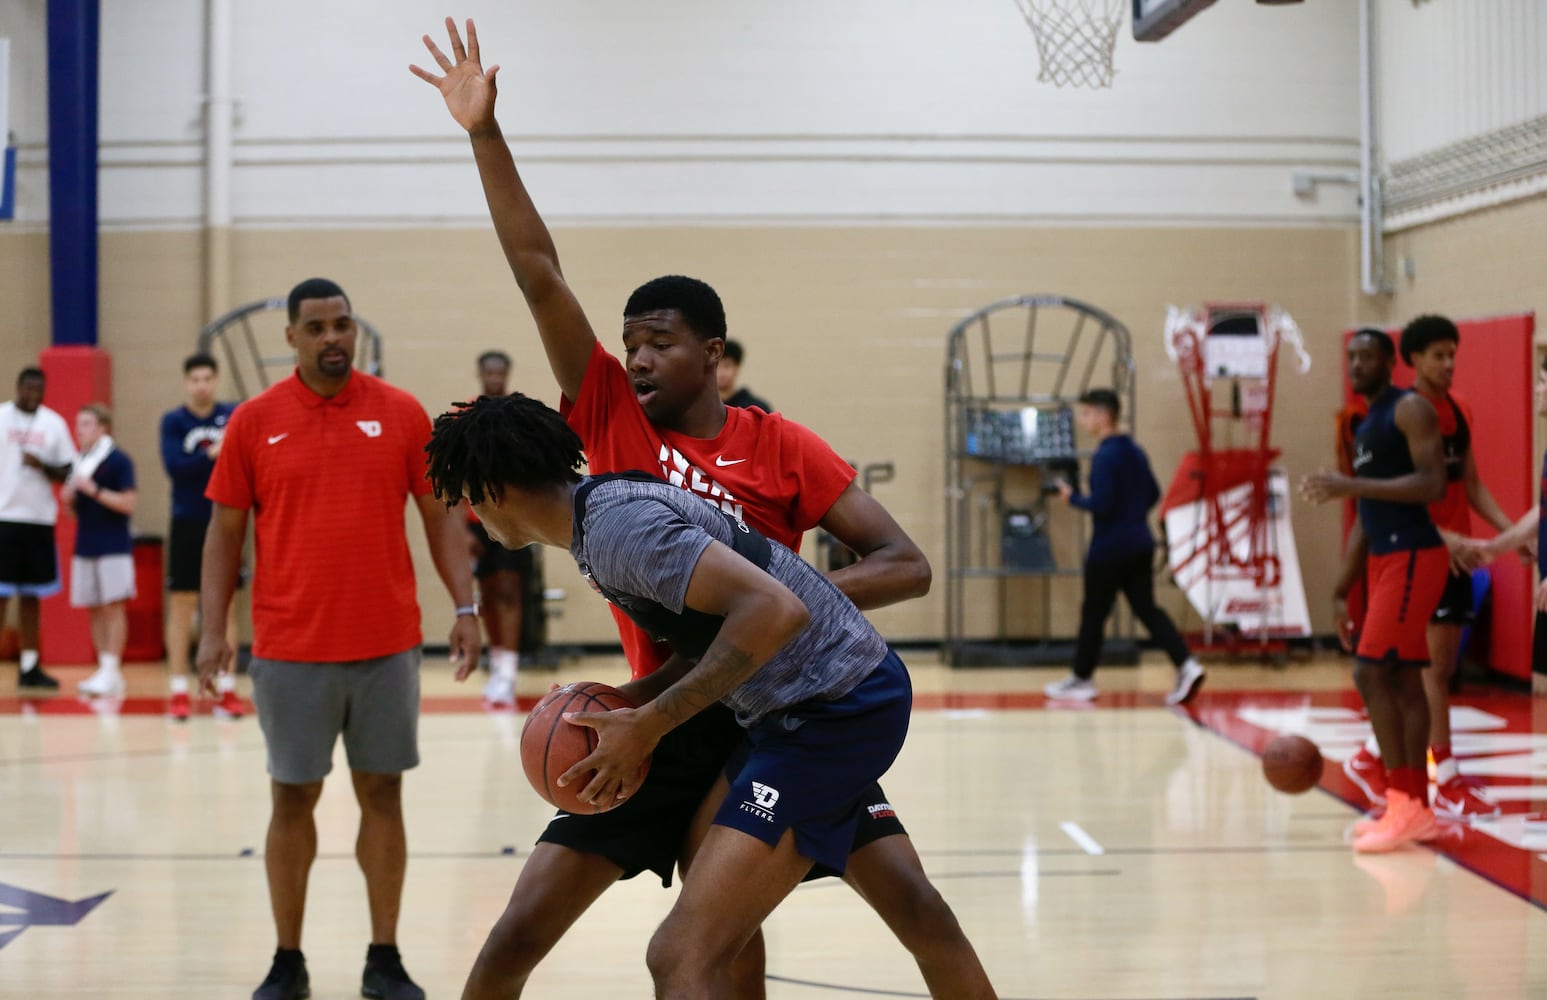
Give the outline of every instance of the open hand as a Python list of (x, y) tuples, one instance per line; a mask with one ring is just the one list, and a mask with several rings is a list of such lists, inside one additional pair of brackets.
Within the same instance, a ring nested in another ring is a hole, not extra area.
[(485, 71), (482, 66), (476, 30), (472, 18), (466, 21), (467, 45), (465, 49), (454, 20), (447, 16), (446, 25), (454, 60), (448, 59), (428, 35), (423, 36), (424, 44), (445, 75), (439, 76), (416, 65), (408, 67), (413, 74), (433, 85), (440, 91), (454, 120), (470, 133), (493, 127), (496, 92), (495, 77), (499, 69), (498, 64)]
[(600, 809), (608, 809), (620, 804), (633, 794), (643, 782), (645, 766), (658, 740), (647, 733), (638, 720), (638, 709), (619, 708), (611, 711), (590, 713), (565, 713), (564, 720), (570, 724), (587, 726), (597, 730), (598, 742), (597, 749), (560, 776), (557, 783), (562, 787), (585, 780), (590, 771), (596, 773), (577, 794), (580, 799)]
[(1323, 469), (1317, 472), (1303, 476), (1299, 483), (1299, 492), (1302, 498), (1313, 504), (1321, 504), (1330, 500), (1351, 495), (1352, 478), (1330, 469)]
[(225, 638), (223, 633), (206, 633), (200, 638), (195, 659), (195, 668), (197, 673), (199, 690), (211, 696), (218, 696), (215, 681), (218, 674), (229, 673), (235, 660), (235, 653)]

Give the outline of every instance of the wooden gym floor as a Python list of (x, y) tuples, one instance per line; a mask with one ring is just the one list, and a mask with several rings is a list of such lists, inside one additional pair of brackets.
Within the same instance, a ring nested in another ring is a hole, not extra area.
[[(1101, 672), (1102, 697), (1091, 707), (1047, 707), (1039, 692), (1058, 670), (949, 670), (914, 652), (917, 705), (906, 750), (884, 782), (936, 883), (951, 902), (1004, 998), (1219, 1000), (1226, 998), (1518, 998), (1547, 996), (1547, 833), (1529, 820), (1547, 805), (1546, 700), (1488, 690), (1469, 691), (1456, 705), (1457, 749), (1507, 811), (1498, 821), (1450, 827), (1438, 848), (1359, 858), (1348, 847), (1357, 796), (1336, 765), (1367, 733), (1342, 662), (1333, 659), (1290, 667), (1216, 666), (1194, 712), (1165, 709), (1160, 701), (1171, 671), (1162, 661)], [(274, 944), (260, 854), (268, 811), (261, 736), (254, 719), (164, 718), (164, 668), (129, 667), (129, 698), (91, 707), (67, 692), (48, 698), (16, 697), (13, 667), (0, 668), (0, 997), (246, 998), (264, 974)], [(475, 686), (455, 686), (444, 662), (426, 663), (423, 763), (405, 782), (411, 856), (400, 937), (407, 967), (433, 998), (453, 997), (549, 811), (523, 781), (515, 749), (523, 714), (483, 709)], [(848, 888), (830, 879), (799, 888), (767, 923), (769, 998), (922, 997), (911, 959)], [(356, 996), (368, 932), (363, 885), (352, 855), (356, 816), (341, 753), (319, 809), (320, 855), (311, 880), (305, 948), (318, 1000)], [(538, 970), (527, 993), (535, 997), (647, 997), (643, 945), (674, 896), (642, 878), (611, 890)], [(1254, 751), (1277, 731), (1306, 732), (1331, 758), (1321, 790), (1289, 798), (1265, 785)], [(521, 676), (527, 703), (554, 681), (622, 678), (622, 662), (609, 658)], [(87, 671), (58, 670), (69, 690)]]

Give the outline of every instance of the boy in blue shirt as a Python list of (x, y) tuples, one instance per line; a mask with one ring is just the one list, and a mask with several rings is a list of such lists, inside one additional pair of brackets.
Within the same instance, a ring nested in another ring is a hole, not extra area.
[[(172, 486), (167, 575), (169, 593), (166, 640), (170, 680), (170, 717), (185, 721), (190, 715), (189, 672), (193, 616), (198, 605), (204, 542), (213, 504), (204, 496), (234, 404), (216, 401), (219, 382), (218, 364), (212, 356), (200, 353), (188, 357), (183, 363), (185, 403), (163, 415), (160, 430), (161, 459)], [(235, 691), (235, 677), (223, 672), (216, 681), (220, 696), (215, 710), (234, 718), (243, 715), (246, 709)], [(235, 619), (229, 616), (228, 641), (235, 645)]]
[(1044, 688), (1048, 698), (1088, 701), (1097, 697), (1093, 676), (1103, 642), (1105, 624), (1120, 591), (1126, 598), (1133, 613), (1170, 658), (1177, 669), (1176, 682), (1165, 703), (1172, 705), (1188, 703), (1202, 686), (1206, 671), (1191, 653), (1169, 616), (1155, 604), (1152, 565), (1156, 543), (1148, 524), (1148, 513), (1162, 496), (1144, 451), (1116, 426), (1120, 411), (1119, 396), (1110, 389), (1091, 389), (1078, 398), (1075, 422), (1099, 442), (1091, 463), (1089, 495), (1078, 493), (1067, 481), (1058, 483), (1060, 495), (1070, 504), (1092, 515), (1093, 528), (1084, 568), (1084, 590), (1079, 631), (1071, 675)]

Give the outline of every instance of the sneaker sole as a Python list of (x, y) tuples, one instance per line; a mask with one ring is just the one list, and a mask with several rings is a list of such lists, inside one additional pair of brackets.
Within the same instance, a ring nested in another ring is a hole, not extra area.
[(1186, 689), (1180, 693), (1174, 692), (1166, 696), (1166, 703), (1171, 706), (1186, 705), (1195, 699), (1203, 686), (1207, 676), (1205, 672), (1200, 672)]

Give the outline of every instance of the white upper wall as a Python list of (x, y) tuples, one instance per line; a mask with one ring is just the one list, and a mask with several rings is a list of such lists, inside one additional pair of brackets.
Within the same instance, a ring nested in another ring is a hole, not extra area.
[[(482, 27), (485, 63), (501, 63), (501, 120), (546, 215), (567, 223), (902, 221), (906, 222), (1346, 224), (1356, 216), (1352, 187), (1323, 186), (1313, 199), (1292, 195), (1292, 173), (1344, 174), (1357, 164), (1357, 21), (1352, 1), (1273, 7), (1241, 2), (1219, 3), (1158, 45), (1135, 44), (1126, 22), (1119, 33), (1116, 85), (1098, 92), (1038, 84), (1036, 43), (1012, 0), (788, 0), (776, 5), (717, 0), (586, 0), (582, 3), (483, 0), (464, 5)], [(429, 61), (417, 38), (426, 31), (442, 39), (441, 7), (408, 0), (232, 0), (236, 159), (232, 210), (237, 226), (482, 225), (484, 206), (466, 143), (433, 90), (406, 72), (407, 63)], [(121, 228), (197, 225), (201, 217), (205, 4), (199, 0), (158, 0), (102, 5), (102, 223)], [(13, 117), (29, 181), (18, 218), (36, 223), (46, 218), (46, 118), (41, 81), (15, 86)], [(41, 73), (42, 4), (0, 7), (0, 33), (13, 33), (16, 71)]]
[(1547, 114), (1547, 2), (1534, 0), (1377, 0), (1377, 97), (1380, 116), (1379, 138), (1385, 163), (1396, 163), (1487, 132)]

